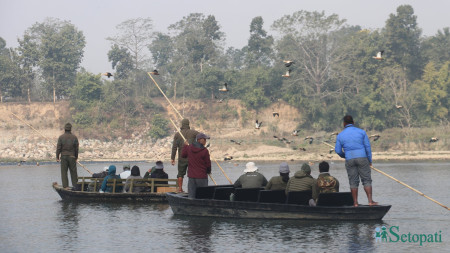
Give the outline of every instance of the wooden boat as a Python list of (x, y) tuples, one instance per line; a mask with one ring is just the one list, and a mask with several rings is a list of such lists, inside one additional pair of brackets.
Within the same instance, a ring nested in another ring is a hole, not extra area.
[[(239, 218), (274, 219), (301, 219), (324, 220), (381, 220), (390, 209), (392, 205), (381, 205), (373, 206), (361, 205), (358, 207), (352, 207), (353, 202), (350, 192), (332, 193), (320, 194), (318, 199), (317, 206), (309, 206), (308, 201), (311, 197), (311, 192), (295, 192), (286, 196), (283, 191), (265, 191), (261, 189), (235, 189), (231, 186), (209, 187), (211, 189), (197, 189), (196, 199), (190, 199), (185, 196), (178, 194), (167, 193), (167, 198), (172, 209), (175, 215), (203, 216), (216, 217)], [(234, 193), (234, 201), (229, 201), (229, 193)]]
[[(94, 189), (100, 185), (99, 178), (80, 177), (78, 183), (80, 190), (76, 191), (69, 188), (64, 188), (55, 182), (52, 185), (53, 189), (58, 193), (63, 200), (92, 201), (98, 202), (111, 201), (139, 201), (162, 202), (167, 202), (165, 192), (176, 192), (177, 188), (176, 181), (175, 179), (138, 179), (144, 184), (134, 184), (135, 187), (140, 186), (149, 186), (150, 191), (146, 192), (133, 192), (129, 193), (119, 192), (115, 192), (115, 189), (123, 186), (124, 180), (119, 179), (108, 182), (108, 186), (113, 186), (113, 193), (101, 193), (97, 191), (87, 191), (88, 184), (94, 182)], [(170, 184), (171, 182), (175, 182), (175, 184)], [(166, 182), (164, 185), (162, 181)]]

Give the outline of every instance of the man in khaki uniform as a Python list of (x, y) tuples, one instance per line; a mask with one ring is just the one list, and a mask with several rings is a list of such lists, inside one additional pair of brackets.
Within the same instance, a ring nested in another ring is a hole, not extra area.
[(61, 172), (62, 184), (64, 188), (68, 188), (68, 177), (67, 173), (68, 169), (70, 170), (72, 186), (75, 191), (77, 188), (77, 169), (76, 162), (78, 158), (79, 144), (77, 137), (71, 133), (72, 124), (68, 123), (64, 126), (65, 133), (58, 138), (56, 153), (56, 160), (61, 163)]
[[(188, 166), (188, 158), (182, 158), (181, 155), (184, 144), (184, 140), (178, 131), (174, 137), (172, 148), (171, 159), (171, 164), (175, 166), (175, 157), (178, 150), (178, 172), (177, 177), (179, 188), (179, 192), (183, 192), (182, 188), (183, 180), (187, 170)], [(199, 132), (195, 130), (190, 129), (190, 123), (188, 119), (183, 119), (181, 123), (181, 127), (180, 131), (189, 143), (190, 145), (194, 141), (196, 137)]]

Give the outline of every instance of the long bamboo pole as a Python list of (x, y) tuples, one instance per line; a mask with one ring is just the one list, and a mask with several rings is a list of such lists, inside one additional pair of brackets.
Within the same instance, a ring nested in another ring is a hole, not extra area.
[(157, 87), (161, 93), (166, 99), (175, 111), (179, 116), (182, 120), (183, 118), (183, 117), (180, 113), (175, 107), (169, 99), (165, 94), (157, 83), (149, 72), (147, 73)]
[[(372, 166), (370, 166), (371, 168), (372, 169), (385, 176), (395, 181), (412, 190), (422, 196), (434, 202), (439, 205), (448, 210), (450, 210), (449, 207), (446, 206), (430, 197), (421, 192), (405, 183), (397, 179), (382, 171)], [(323, 143), (332, 147), (334, 147), (333, 146), (325, 142), (323, 142)]]
[[(169, 119), (172, 123), (177, 131), (181, 136), (186, 144), (187, 141), (186, 138), (184, 136), (178, 128), (177, 126), (169, 116)], [(214, 183), (216, 185), (217, 185), (216, 181), (214, 179), (211, 174), (208, 174), (211, 179)]]
[[(50, 140), (40, 132), (37, 130), (32, 126), (26, 122), (18, 116), (12, 112), (10, 110), (10, 113), (20, 121), (25, 124), (37, 133), (43, 137), (48, 141), (51, 142), (56, 148), (56, 144)], [(92, 175), (93, 173), (83, 165), (77, 160), (77, 163), (89, 173)]]
[[(174, 106), (169, 99), (165, 94), (149, 72), (147, 72), (147, 73), (157, 87), (161, 93), (166, 99), (175, 111), (179, 116), (182, 120), (183, 118), (183, 117), (180, 113)], [(223, 169), (219, 164), (215, 158), (213, 156), (212, 158), (213, 160), (218, 166), (224, 175), (230, 183), (231, 185), (232, 183), (232, 182), (227, 175)], [(178, 128), (175, 124), (175, 128), (178, 129)]]

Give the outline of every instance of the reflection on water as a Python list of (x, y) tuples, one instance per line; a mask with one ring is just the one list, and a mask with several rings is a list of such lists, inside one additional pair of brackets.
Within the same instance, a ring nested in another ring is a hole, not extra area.
[[(442, 252), (450, 247), (450, 237), (448, 229), (450, 218), (448, 211), (387, 178), (377, 173), (373, 173), (374, 192), (377, 201), (394, 205), (383, 221), (367, 222), (261, 220), (174, 216), (168, 204), (128, 203), (79, 203), (61, 200), (51, 187), (51, 182), (60, 180), (58, 165), (49, 164), (38, 167), (24, 166), (19, 167), (0, 166), (0, 186), (3, 190), (0, 196), (0, 236), (1, 252), (45, 252), (80, 252), (84, 251), (111, 252), (123, 251), (144, 252), (155, 250), (163, 252), (326, 252), (403, 252), (414, 251), (418, 249), (416, 244), (404, 243), (399, 244), (375, 242), (373, 235), (377, 226), (398, 226), (403, 233), (433, 233), (442, 231), (442, 243), (428, 244), (419, 249), (431, 252)], [(446, 185), (450, 177), (449, 163), (378, 163), (377, 168), (384, 171), (448, 205), (450, 201), (449, 191), (443, 191), (441, 185)], [(343, 164), (333, 164), (331, 173), (341, 181), (342, 191), (348, 191), (345, 168)], [(268, 178), (277, 174), (277, 164), (257, 164), (261, 171)], [(230, 164), (222, 164), (232, 180), (237, 178), (242, 172), (242, 168), (237, 168)], [(176, 166), (166, 168), (170, 178), (176, 177)], [(89, 164), (88, 169), (95, 171), (105, 164)], [(215, 174), (215, 178), (219, 184), (226, 184), (226, 179)], [(19, 184), (10, 178), (20, 178), (24, 184)], [(293, 164), (290, 170), (295, 171), (301, 166)], [(364, 195), (361, 191), (360, 203), (365, 203)], [(317, 176), (317, 168), (313, 167), (313, 176)], [(144, 168), (150, 165), (138, 164)]]

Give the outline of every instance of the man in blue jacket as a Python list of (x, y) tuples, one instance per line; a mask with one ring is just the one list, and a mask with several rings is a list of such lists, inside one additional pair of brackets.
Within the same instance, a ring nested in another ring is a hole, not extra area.
[(344, 130), (340, 133), (339, 133), (336, 140), (335, 151), (338, 155), (346, 160), (345, 164), (349, 180), (352, 195), (355, 207), (358, 207), (358, 187), (361, 178), (361, 180), (368, 199), (369, 205), (378, 205), (378, 203), (373, 201), (372, 196), (372, 183), (371, 176), (372, 156), (370, 143), (367, 135), (365, 131), (354, 126), (353, 116), (347, 115), (343, 118)]

